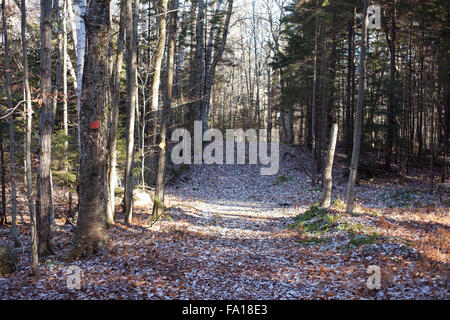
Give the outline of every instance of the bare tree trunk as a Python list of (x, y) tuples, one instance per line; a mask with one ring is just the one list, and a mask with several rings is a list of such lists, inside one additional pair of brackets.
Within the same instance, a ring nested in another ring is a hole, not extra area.
[(133, 173), (134, 151), (134, 136), (135, 126), (136, 104), (136, 97), (137, 57), (137, 27), (139, 0), (135, 0), (133, 1), (127, 1), (127, 16), (126, 35), (127, 57), (127, 91), (128, 101), (127, 105), (128, 109), (127, 134), (127, 146), (126, 157), (125, 180), (124, 203), (125, 201), (125, 222), (131, 225), (133, 214)]
[[(73, 0), (67, 0), (67, 11), (69, 19), (70, 30), (72, 35), (72, 42), (75, 55), (76, 57), (78, 53), (77, 51), (77, 47), (78, 43), (77, 42), (78, 38), (77, 33), (76, 19), (74, 11), (74, 5), (72, 1)], [(75, 74), (75, 78), (76, 80), (76, 76)]]
[(53, 7), (53, 11), (56, 17), (58, 26), (57, 40), (58, 52), (57, 60), (56, 71), (55, 85), (53, 89), (52, 100), (52, 119), (54, 119), (56, 115), (57, 110), (58, 98), (59, 91), (61, 84), (62, 65), (63, 47), (63, 41), (62, 18), (60, 9), (59, 4), (59, 0), (54, 0)]
[[(77, 87), (78, 109), (78, 124), (80, 121), (80, 106), (82, 95), (82, 87), (84, 64), (85, 58), (86, 32), (85, 28), (84, 15), (86, 11), (86, 4), (85, 0), (74, 0), (73, 7), (75, 12), (76, 42), (77, 71)], [(80, 132), (78, 129), (78, 142), (79, 150), (81, 150), (81, 143)]]
[(0, 217), (0, 225), (5, 225), (7, 224), (7, 220), (6, 197), (6, 174), (4, 158), (3, 139), (3, 122), (0, 122), (0, 153), (1, 161), (0, 159), (1, 165), (1, 172), (2, 194), (2, 205)]
[(177, 20), (178, 0), (172, 0), (170, 11), (169, 39), (168, 42), (167, 67), (166, 85), (167, 91), (164, 97), (164, 105), (161, 118), (160, 147), (158, 164), (156, 180), (154, 201), (152, 215), (154, 218), (162, 215), (164, 208), (164, 183), (166, 159), (166, 143), (167, 127), (170, 116), (171, 107), (171, 103), (173, 96), (174, 64), (176, 35), (177, 29)]
[(205, 76), (204, 71), (205, 71), (204, 60), (204, 18), (206, 7), (204, 0), (198, 0), (198, 9), (196, 25), (195, 38), (196, 45), (195, 52), (195, 56), (194, 69), (192, 70), (195, 74), (194, 79), (194, 92), (193, 113), (195, 121), (202, 121), (202, 97), (204, 90), (204, 80)]
[(107, 139), (107, 120), (109, 81), (109, 71), (108, 46), (111, 34), (110, 9), (110, 0), (90, 0), (85, 20), (86, 26), (86, 71), (83, 75), (83, 94), (81, 102), (79, 133), (81, 139), (80, 160), (80, 182), (79, 217), (69, 258), (75, 258), (103, 252), (107, 246), (105, 228), (107, 185), (106, 181), (107, 159), (106, 143)]
[(351, 151), (352, 139), (352, 120), (353, 116), (352, 112), (353, 108), (352, 83), (352, 71), (354, 68), (353, 32), (354, 18), (350, 18), (348, 22), (348, 33), (347, 44), (348, 48), (347, 53), (347, 74), (346, 101), (345, 136), (345, 144), (346, 154), (349, 160)]
[(52, 0), (41, 0), (41, 42), (40, 65), (40, 101), (42, 101), (42, 106), (40, 110), (39, 139), (39, 170), (38, 174), (39, 184), (39, 197), (38, 201), (39, 205), (39, 209), (37, 222), (39, 237), (39, 256), (45, 256), (49, 254), (53, 254), (53, 249), (51, 243), (51, 217), (53, 209), (51, 182), (51, 148), (52, 120), (51, 74), (51, 53), (52, 49), (51, 40), (52, 32), (51, 28), (52, 14)]
[[(156, 153), (153, 152), (155, 149), (157, 142), (158, 122), (160, 117), (159, 100), (159, 94), (161, 78), (161, 66), (165, 48), (166, 30), (166, 19), (168, 3), (168, 0), (159, 0), (158, 5), (159, 26), (158, 27), (158, 38), (154, 64), (153, 66), (154, 74), (153, 72), (151, 91), (151, 113), (152, 117), (149, 129), (151, 133), (151, 146), (152, 152), (150, 158), (149, 157), (150, 162), (149, 166), (151, 169), (156, 171), (157, 163)], [(151, 180), (153, 183), (153, 178), (157, 178), (154, 175)]]
[(272, 124), (272, 86), (271, 71), (269, 66), (267, 72), (268, 80), (267, 87), (268, 92), (267, 103), (267, 142), (271, 142)]
[[(55, 86), (53, 87), (52, 100), (52, 128), (53, 126), (53, 122), (55, 118), (57, 110), (58, 100), (59, 91), (61, 86), (62, 62), (63, 51), (62, 34), (62, 20), (59, 3), (59, 0), (54, 0), (53, 5), (53, 12), (57, 20), (58, 28), (57, 38), (58, 54), (57, 58), (56, 71)], [(52, 206), (50, 217), (50, 222), (52, 226), (55, 225), (54, 207)], [(50, 170), (50, 187), (53, 191), (53, 180), (52, 173)]]
[(397, 133), (396, 124), (397, 103), (396, 82), (396, 0), (394, 0), (393, 4), (391, 21), (390, 32), (390, 36), (386, 37), (389, 45), (390, 59), (390, 74), (389, 97), (389, 106), (387, 112), (387, 118), (388, 122), (387, 124), (386, 147), (386, 152), (385, 165), (387, 169), (391, 169), (393, 143)]
[(124, 51), (124, 39), (126, 15), (126, 0), (121, 0), (120, 11), (120, 20), (119, 33), (117, 43), (117, 51), (113, 68), (112, 91), (111, 98), (112, 96), (112, 107), (110, 119), (108, 141), (108, 191), (107, 210), (106, 221), (107, 225), (114, 225), (115, 203), (115, 191), (117, 179), (117, 133), (119, 109), (120, 87), (120, 76), (122, 68), (122, 64)]
[(347, 197), (346, 212), (349, 214), (353, 214), (354, 204), (354, 191), (358, 166), (362, 131), (362, 122), (365, 82), (366, 56), (367, 35), (368, 13), (368, 8), (370, 0), (364, 0), (364, 8), (361, 40), (360, 69), (360, 74), (357, 103), (356, 118), (354, 133), (352, 157), (347, 193)]
[[(19, 242), (17, 234), (16, 225), (16, 213), (17, 208), (16, 197), (15, 172), (15, 144), (14, 121), (14, 117), (12, 111), (8, 117), (9, 121), (10, 145), (10, 177), (11, 191), (12, 213), (11, 231), (14, 241), (14, 246), (19, 246)], [(7, 101), (8, 109), (12, 110), (11, 85), (11, 71), (10, 67), (8, 33), (7, 22), (6, 9), (5, 11), (6, 4), (6, 0), (2, 0), (2, 5), (3, 36), (4, 56), (5, 80), (5, 86), (7, 97)], [(5, 220), (6, 218), (6, 211), (5, 213)]]
[(202, 117), (202, 130), (205, 131), (207, 130), (208, 106), (210, 95), (208, 95), (208, 91), (207, 84), (213, 80), (209, 80), (211, 68), (211, 63), (215, 32), (218, 17), (223, 0), (218, 0), (214, 16), (211, 24), (207, 43), (205, 53), (205, 76), (204, 90), (202, 98), (202, 111), (201, 109)]
[[(67, 84), (67, 58), (68, 60), (67, 51), (67, 21), (66, 17), (67, 9), (67, 0), (63, 0), (63, 9), (61, 14), (62, 16), (61, 26), (62, 30), (62, 74), (63, 96), (63, 128), (66, 140), (68, 136), (68, 95), (67, 89), (68, 91)], [(68, 142), (67, 139), (64, 143), (64, 149), (66, 153), (65, 160), (65, 170), (68, 171), (67, 158)]]
[(188, 125), (192, 131), (193, 125), (195, 117), (195, 107), (196, 105), (194, 101), (195, 97), (196, 85), (196, 53), (196, 49), (197, 45), (195, 39), (196, 41), (196, 32), (197, 12), (197, 8), (198, 0), (190, 0), (192, 1), (189, 20), (190, 30), (190, 39), (189, 62), (189, 81), (188, 83), (189, 87), (188, 96), (190, 101), (187, 114), (184, 120), (184, 125)]
[(313, 85), (312, 92), (311, 115), (311, 127), (312, 149), (313, 156), (317, 161), (316, 142), (317, 144), (316, 133), (316, 102), (317, 80), (317, 62), (318, 40), (318, 18), (316, 15), (315, 22), (314, 45), (313, 69)]
[(159, 94), (160, 82), (161, 66), (165, 48), (166, 30), (166, 16), (167, 12), (168, 0), (160, 0), (160, 8), (159, 15), (160, 13), (159, 30), (159, 35), (155, 62), (154, 67), (154, 71), (152, 85), (152, 102), (151, 107), (152, 111), (157, 111), (159, 102)]
[(26, 34), (26, 9), (25, 0), (21, 0), (21, 33), (23, 61), (25, 95), (26, 105), (25, 153), (25, 168), (26, 184), (31, 226), (31, 243), (32, 271), (35, 276), (39, 276), (38, 238), (36, 222), (36, 213), (34, 203), (34, 199), (32, 177), (31, 145), (32, 117), (31, 91), (29, 81), (27, 49)]
[(205, 82), (203, 94), (202, 111), (202, 125), (204, 132), (207, 128), (206, 122), (210, 104), (211, 90), (213, 85), (216, 67), (218, 63), (221, 59), (224, 52), (228, 34), (229, 25), (231, 17), (233, 5), (233, 0), (228, 0), (228, 5), (227, 14), (224, 25), (223, 29), (223, 33), (219, 43), (214, 43), (215, 50), (213, 59), (210, 67), (206, 69), (205, 78)]
[(327, 208), (330, 206), (331, 202), (332, 180), (332, 170), (335, 152), (337, 138), (338, 130), (338, 124), (336, 120), (332, 125), (328, 151), (325, 168), (324, 167), (323, 182), (324, 187), (323, 192), (323, 196), (321, 206)]

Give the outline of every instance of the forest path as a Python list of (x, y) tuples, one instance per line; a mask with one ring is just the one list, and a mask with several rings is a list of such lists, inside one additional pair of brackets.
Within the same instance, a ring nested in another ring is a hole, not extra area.
[[(336, 272), (332, 276), (333, 283), (328, 282), (323, 270), (328, 270), (331, 262), (335, 267), (341, 267), (345, 264), (338, 254), (334, 258), (297, 243), (295, 232), (287, 230), (287, 225), (292, 222), (292, 218), (310, 206), (312, 202), (318, 199), (320, 193), (312, 191), (307, 177), (298, 166), (299, 159), (292, 160), (298, 156), (298, 150), (285, 147), (280, 155), (282, 159), (279, 173), (273, 176), (261, 176), (259, 165), (210, 165), (192, 166), (189, 178), (175, 187), (169, 188), (166, 203), (170, 207), (168, 211), (177, 223), (173, 238), (185, 248), (172, 247), (184, 263), (184, 282), (189, 292), (187, 296), (191, 298), (216, 299), (295, 299), (316, 296), (318, 292), (324, 297), (349, 297), (353, 294), (339, 289), (348, 280), (344, 277), (340, 280), (336, 279)], [(321, 288), (323, 285), (334, 288), (334, 294)], [(278, 178), (283, 176), (288, 179)]]
[[(56, 255), (42, 259), (40, 266), (41, 277), (35, 280), (29, 276), (30, 257), (29, 251), (19, 252), (20, 260), (18, 271), (8, 277), (0, 277), (0, 298), (17, 299), (273, 299), (448, 299), (448, 252), (445, 248), (445, 235), (449, 228), (448, 208), (406, 209), (398, 208), (378, 209), (387, 195), (398, 188), (398, 181), (392, 181), (391, 189), (374, 184), (358, 185), (358, 203), (364, 202), (364, 213), (357, 217), (340, 214), (340, 223), (352, 225), (363, 233), (376, 231), (379, 236), (376, 240), (350, 246), (351, 234), (345, 230), (329, 232), (327, 239), (303, 237), (302, 243), (297, 232), (288, 228), (294, 217), (320, 199), (321, 190), (313, 187), (302, 166), (311, 167), (308, 150), (298, 147), (282, 146), (280, 154), (280, 170), (276, 176), (261, 176), (259, 165), (192, 165), (189, 174), (167, 187), (165, 203), (167, 216), (148, 228), (151, 207), (136, 208), (132, 225), (123, 224), (123, 215), (118, 216), (114, 227), (108, 229), (109, 244), (108, 253), (75, 261), (65, 260), (73, 238), (73, 227), (59, 220), (53, 234)], [(344, 166), (336, 162), (333, 172), (334, 177), (333, 198), (343, 198), (345, 190)], [(369, 265), (381, 266), (381, 290), (369, 290), (365, 284), (369, 276), (366, 272)], [(68, 270), (75, 267), (80, 271), (81, 289), (69, 290), (67, 286)], [(9, 227), (0, 228), (0, 243), (12, 244)], [(431, 201), (430, 196), (423, 195), (410, 201)], [(24, 245), (29, 249), (29, 234), (22, 234)], [(21, 210), (26, 210), (26, 201), (21, 201)]]

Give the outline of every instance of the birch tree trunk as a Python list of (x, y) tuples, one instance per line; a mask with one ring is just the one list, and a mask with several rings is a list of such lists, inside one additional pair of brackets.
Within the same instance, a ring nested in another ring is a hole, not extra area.
[(322, 201), (321, 206), (325, 208), (329, 207), (331, 203), (332, 179), (332, 170), (335, 152), (337, 138), (338, 130), (338, 125), (337, 121), (332, 124), (332, 126), (328, 151), (323, 177), (323, 183), (324, 187)]
[(108, 55), (111, 32), (110, 11), (110, 0), (90, 0), (87, 14), (85, 18), (86, 28), (86, 56), (85, 60), (86, 70), (83, 75), (83, 94), (80, 104), (80, 114), (79, 133), (81, 145), (80, 154), (80, 182), (79, 217), (69, 257), (73, 259), (103, 252), (107, 244), (106, 239), (105, 226), (107, 186), (106, 182), (107, 156), (106, 144), (107, 138), (107, 112), (109, 104), (109, 62)]
[[(86, 32), (85, 27), (84, 16), (86, 12), (86, 4), (85, 0), (74, 0), (73, 6), (74, 10), (75, 17), (76, 37), (76, 46), (77, 68), (77, 94), (78, 104), (77, 102), (78, 110), (78, 124), (80, 121), (80, 106), (82, 94), (82, 89), (83, 73), (86, 47)], [(81, 143), (80, 132), (78, 129), (78, 140), (79, 150), (81, 150)]]
[(360, 59), (361, 59), (359, 72), (360, 72), (358, 93), (357, 102), (356, 119), (354, 131), (352, 159), (350, 169), (350, 173), (347, 191), (347, 195), (346, 212), (349, 214), (353, 214), (354, 206), (354, 201), (355, 185), (357, 173), (359, 159), (362, 129), (363, 105), (364, 101), (366, 58), (367, 33), (369, 0), (364, 0), (364, 7), (361, 42), (361, 50)]

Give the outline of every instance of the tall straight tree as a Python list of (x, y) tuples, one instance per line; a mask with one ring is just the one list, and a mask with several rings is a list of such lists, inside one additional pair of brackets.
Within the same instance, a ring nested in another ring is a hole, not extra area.
[(51, 243), (51, 217), (53, 209), (51, 181), (51, 154), (52, 112), (51, 81), (52, 53), (52, 0), (41, 0), (41, 29), (40, 72), (40, 95), (39, 100), (41, 105), (40, 112), (39, 135), (39, 150), (38, 193), (38, 214), (37, 216), (39, 240), (39, 256), (45, 256), (54, 252)]
[(202, 100), (204, 79), (204, 57), (205, 53), (204, 51), (205, 47), (204, 42), (205, 42), (204, 35), (204, 19), (206, 7), (204, 0), (198, 0), (198, 6), (195, 34), (195, 41), (196, 45), (195, 47), (194, 68), (192, 71), (194, 74), (193, 78), (194, 80), (193, 85), (194, 99), (193, 106), (193, 110), (194, 120), (201, 121)]
[[(314, 44), (313, 67), (313, 85), (312, 90), (311, 113), (311, 131), (312, 151), (314, 159), (318, 160), (317, 159), (316, 131), (316, 102), (317, 80), (317, 62), (318, 40), (318, 15), (315, 15)], [(317, 0), (317, 6), (319, 4)]]
[(129, 225), (132, 221), (133, 211), (133, 173), (134, 151), (134, 138), (136, 106), (137, 82), (137, 53), (138, 39), (137, 34), (138, 16), (139, 0), (130, 0), (126, 2), (126, 13), (127, 17), (126, 32), (127, 66), (127, 106), (128, 110), (127, 129), (127, 144), (126, 157), (125, 180), (125, 194), (124, 198), (125, 204), (125, 220)]
[(17, 203), (16, 196), (15, 173), (15, 144), (14, 121), (14, 115), (12, 111), (11, 82), (11, 73), (9, 53), (8, 30), (7, 23), (6, 4), (6, 0), (2, 0), (2, 5), (3, 34), (4, 53), (5, 73), (5, 86), (7, 98), (8, 109), (10, 110), (8, 120), (9, 118), (10, 148), (10, 173), (11, 195), (12, 211), (11, 230), (15, 246), (19, 246), (19, 242), (17, 234), (16, 223)]
[(28, 59), (26, 33), (27, 20), (26, 17), (26, 7), (25, 0), (21, 0), (21, 33), (22, 51), (23, 73), (23, 79), (25, 91), (26, 115), (25, 144), (25, 164), (26, 187), (30, 214), (31, 230), (31, 258), (32, 271), (35, 276), (39, 276), (38, 245), (38, 237), (36, 223), (36, 213), (34, 203), (32, 172), (31, 143), (32, 121), (32, 113), (31, 90), (29, 82)]
[(85, 18), (86, 32), (86, 45), (85, 70), (82, 83), (83, 94), (80, 105), (80, 114), (79, 133), (81, 145), (80, 154), (80, 182), (79, 217), (69, 257), (75, 258), (103, 252), (106, 247), (106, 241), (105, 224), (107, 187), (106, 183), (107, 155), (106, 145), (107, 137), (107, 113), (109, 102), (109, 65), (108, 50), (111, 33), (110, 10), (110, 0), (90, 0)]
[(119, 32), (117, 42), (117, 50), (114, 63), (111, 83), (111, 87), (112, 108), (110, 116), (110, 120), (108, 136), (108, 192), (107, 209), (106, 222), (109, 226), (114, 224), (115, 203), (115, 191), (117, 175), (116, 176), (117, 170), (116, 168), (117, 164), (117, 133), (119, 109), (120, 85), (120, 74), (121, 74), (124, 50), (124, 40), (126, 17), (126, 0), (121, 0), (120, 10), (120, 19)]
[[(206, 131), (207, 127), (207, 119), (208, 115), (211, 96), (211, 92), (214, 81), (215, 71), (217, 65), (221, 59), (224, 52), (228, 34), (229, 25), (231, 17), (233, 5), (233, 0), (228, 0), (228, 6), (227, 13), (223, 29), (222, 37), (215, 37), (214, 32), (216, 25), (215, 23), (211, 26), (209, 39), (205, 57), (206, 62), (205, 65), (205, 75), (201, 108), (202, 116), (202, 123), (203, 131)], [(212, 47), (214, 47), (214, 55), (211, 54)], [(218, 11), (220, 8), (221, 1), (218, 4)], [(213, 38), (217, 39), (213, 43)], [(218, 14), (216, 14), (216, 20)]]
[(161, 81), (161, 66), (164, 53), (164, 49), (166, 42), (166, 24), (167, 4), (168, 0), (159, 0), (159, 30), (158, 45), (156, 49), (156, 54), (152, 85), (152, 110), (154, 111), (158, 110), (158, 104), (159, 88)]
[(159, 0), (159, 34), (158, 41), (154, 66), (154, 71), (152, 83), (152, 101), (151, 105), (152, 111), (157, 111), (159, 103), (159, 90), (160, 86), (161, 66), (165, 48), (166, 34), (166, 17), (168, 4), (168, 0)]
[(396, 132), (396, 115), (397, 111), (396, 76), (396, 11), (396, 0), (392, 1), (391, 16), (391, 21), (390, 30), (386, 32), (386, 38), (388, 42), (390, 55), (390, 74), (389, 97), (389, 106), (387, 112), (387, 123), (386, 146), (386, 150), (385, 165), (387, 169), (390, 169), (392, 160), (392, 153), (393, 143), (395, 138)]
[[(63, 0), (62, 11), (61, 15), (62, 43), (62, 75), (63, 97), (63, 127), (66, 138), (68, 137), (68, 99), (67, 94), (68, 96), (67, 79), (67, 62), (68, 58), (67, 51), (67, 43), (68, 45), (67, 36), (67, 19), (66, 15), (67, 11), (67, 0)], [(68, 140), (64, 141), (64, 148), (66, 155), (65, 163), (65, 167), (66, 171), (68, 170), (67, 161)]]
[(164, 104), (161, 116), (160, 145), (157, 173), (156, 179), (154, 203), (152, 214), (155, 218), (159, 216), (163, 213), (164, 199), (164, 185), (166, 156), (166, 143), (167, 127), (170, 115), (171, 103), (173, 96), (174, 64), (177, 23), (178, 0), (171, 0), (170, 13), (169, 33), (168, 40), (167, 66), (166, 85), (167, 90), (164, 95)]
[[(76, 28), (76, 32), (71, 31), (75, 34), (76, 41), (73, 42), (76, 47), (77, 69), (77, 87), (78, 109), (78, 122), (80, 122), (80, 106), (82, 94), (82, 85), (85, 56), (86, 33), (85, 26), (85, 22), (83, 18), (86, 11), (86, 0), (74, 0), (73, 5), (74, 17), (75, 22), (72, 26)], [(79, 149), (81, 149), (81, 139), (79, 134), (78, 139)]]
[(353, 214), (354, 206), (354, 200), (355, 186), (361, 145), (362, 127), (363, 108), (364, 100), (365, 82), (366, 74), (367, 36), (368, 16), (368, 12), (369, 0), (364, 0), (364, 6), (361, 41), (361, 47), (359, 75), (359, 84), (357, 102), (356, 118), (353, 141), (352, 162), (351, 160), (350, 172), (347, 190), (347, 195), (346, 212), (349, 214)]

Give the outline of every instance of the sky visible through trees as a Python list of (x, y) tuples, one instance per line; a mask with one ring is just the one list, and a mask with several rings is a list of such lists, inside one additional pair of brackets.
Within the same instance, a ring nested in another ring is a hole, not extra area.
[(1, 0), (0, 86), (0, 299), (448, 299), (448, 277), (450, 222), (449, 154), (450, 150), (450, 4), (443, 0), (39, 0)]

